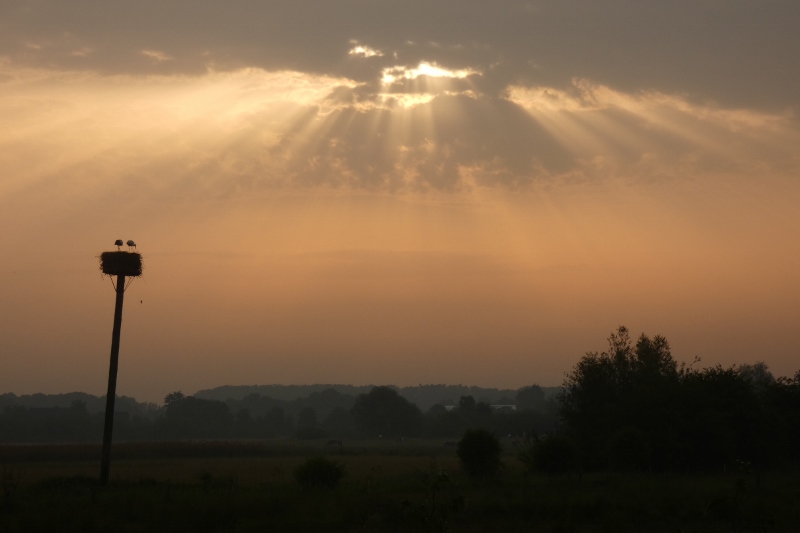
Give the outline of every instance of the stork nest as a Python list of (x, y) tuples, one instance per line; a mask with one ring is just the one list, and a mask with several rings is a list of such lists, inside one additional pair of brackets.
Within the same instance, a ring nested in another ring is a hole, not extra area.
[(118, 251), (103, 252), (100, 256), (100, 267), (103, 274), (114, 276), (141, 277), (143, 267), (141, 254), (134, 252)]

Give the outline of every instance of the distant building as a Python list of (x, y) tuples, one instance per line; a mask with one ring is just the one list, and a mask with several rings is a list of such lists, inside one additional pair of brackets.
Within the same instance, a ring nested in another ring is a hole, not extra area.
[[(504, 411), (516, 411), (517, 406), (513, 404), (503, 404), (499, 405), (491, 405), (490, 407), (495, 410)], [(457, 405), (447, 405), (443, 407), (449, 412), (457, 408)]]
[(491, 408), (495, 410), (506, 411), (516, 411), (517, 406), (513, 404), (506, 404), (502, 405), (491, 405)]

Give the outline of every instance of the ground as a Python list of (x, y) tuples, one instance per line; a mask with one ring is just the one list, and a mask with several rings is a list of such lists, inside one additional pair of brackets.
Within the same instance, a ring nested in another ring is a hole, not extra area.
[[(99, 445), (41, 446), (0, 446), (2, 493), (0, 503), (0, 533), (31, 531), (377, 531), (420, 531), (667, 532), (700, 532), (795, 531), (800, 520), (800, 478), (794, 469), (760, 473), (741, 468), (703, 474), (659, 473), (589, 473), (549, 478), (527, 472), (516, 458), (512, 441), (504, 442), (503, 469), (494, 479), (475, 481), (463, 474), (454, 450), (437, 441), (354, 441), (339, 448), (324, 441), (263, 441), (259, 442), (173, 443), (115, 444), (109, 487), (99, 487)], [(294, 469), (311, 456), (323, 456), (341, 464), (346, 474), (335, 489), (303, 490), (293, 476)]]

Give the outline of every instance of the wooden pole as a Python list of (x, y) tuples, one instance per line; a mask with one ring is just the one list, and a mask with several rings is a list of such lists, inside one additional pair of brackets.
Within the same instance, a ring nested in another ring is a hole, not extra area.
[(106, 486), (109, 480), (111, 448), (117, 375), (118, 371), (118, 362), (122, 316), (123, 302), (125, 287), (125, 275), (119, 274), (117, 278), (116, 289), (116, 298), (109, 371), (108, 386), (106, 401), (102, 456), (101, 462), (100, 485)]

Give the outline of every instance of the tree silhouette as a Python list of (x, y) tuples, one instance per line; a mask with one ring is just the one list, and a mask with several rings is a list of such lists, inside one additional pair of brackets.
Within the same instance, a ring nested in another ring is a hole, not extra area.
[(414, 436), (420, 433), (422, 426), (422, 416), (418, 407), (399, 395), (394, 389), (384, 386), (375, 387), (368, 393), (359, 395), (356, 399), (351, 411), (356, 423), (365, 434), (373, 436)]
[(665, 338), (641, 336), (634, 346), (625, 327), (621, 327), (609, 337), (609, 351), (601, 353), (588, 352), (567, 376), (559, 402), (565, 429), (579, 445), (584, 466), (589, 468), (610, 467), (617, 469), (716, 469), (744, 460), (758, 467), (785, 458), (793, 460), (792, 450), (800, 441), (797, 429), (800, 409), (797, 379), (774, 379), (764, 363), (727, 368), (719, 366), (698, 370), (675, 363)]
[(533, 385), (520, 389), (515, 398), (515, 403), (518, 409), (522, 409), (543, 410), (545, 406), (545, 394), (542, 388), (538, 385)]
[(172, 400), (167, 405), (165, 411), (165, 425), (168, 436), (178, 438), (220, 438), (227, 437), (233, 423), (233, 417), (228, 406), (222, 402), (197, 398), (190, 396), (184, 396)]
[(473, 396), (469, 395), (465, 396), (461, 396), (458, 403), (458, 409), (463, 412), (468, 413), (472, 412), (476, 410), (476, 402)]
[(176, 391), (170, 393), (165, 396), (164, 401), (165, 404), (168, 405), (172, 403), (183, 399), (186, 396), (180, 391)]
[(664, 337), (658, 336), (652, 338), (642, 335), (634, 347), (626, 327), (622, 326), (608, 338), (609, 350), (601, 353), (588, 352), (567, 376), (560, 399), (560, 415), (574, 434), (583, 453), (590, 466), (604, 463), (603, 454), (612, 436), (627, 427), (642, 432), (656, 463), (666, 461), (667, 450), (662, 445), (675, 435), (678, 413), (676, 409), (679, 383), (678, 367), (670, 352), (669, 344)]

